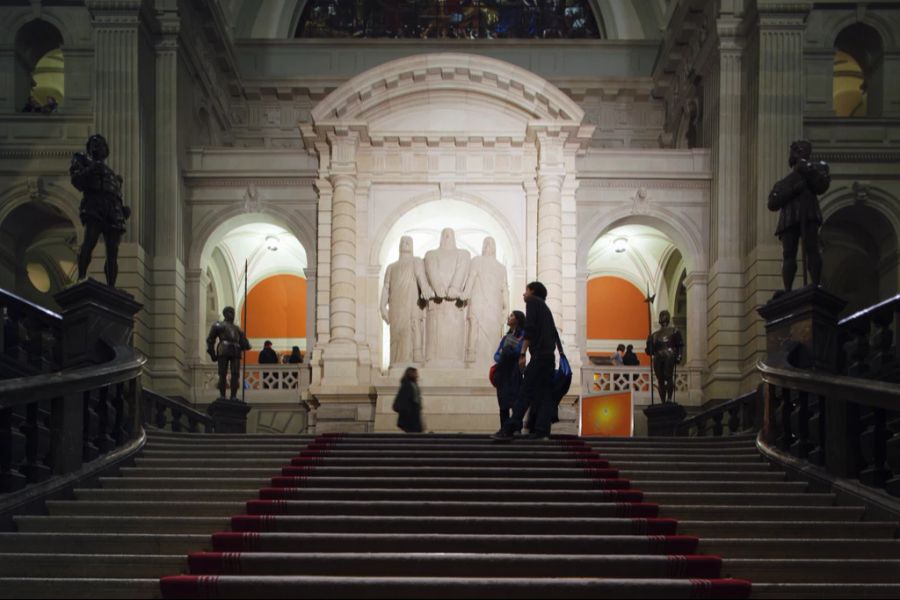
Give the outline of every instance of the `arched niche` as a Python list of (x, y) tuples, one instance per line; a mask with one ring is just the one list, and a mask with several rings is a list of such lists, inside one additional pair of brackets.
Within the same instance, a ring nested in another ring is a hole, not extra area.
[(63, 36), (58, 28), (45, 19), (34, 19), (21, 26), (15, 34), (15, 46), (14, 97), (17, 108), (25, 107), (27, 101), (33, 93), (44, 96), (36, 99), (40, 105), (46, 105), (48, 96), (54, 96), (57, 102), (61, 103), (65, 94), (64, 61), (62, 48)]
[(882, 37), (876, 29), (866, 23), (858, 22), (843, 28), (835, 38), (834, 45), (835, 53), (833, 87), (833, 107), (837, 117), (866, 117), (879, 116), (882, 111), (882, 105), (884, 84), (883, 61), (883, 44)]

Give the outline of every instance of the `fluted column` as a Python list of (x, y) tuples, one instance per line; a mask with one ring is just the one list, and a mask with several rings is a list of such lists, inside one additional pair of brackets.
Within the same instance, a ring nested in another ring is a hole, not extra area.
[(306, 349), (307, 362), (310, 358), (310, 351), (313, 350), (316, 338), (316, 310), (317, 286), (316, 269), (313, 267), (308, 267), (305, 271), (307, 285), (306, 322)]
[(141, 189), (142, 176), (140, 154), (141, 134), (139, 54), (142, 0), (86, 0), (85, 4), (91, 13), (95, 44), (94, 59), (94, 100), (95, 130), (106, 138), (110, 148), (109, 165), (124, 178), (123, 196), (132, 211), (125, 240), (143, 244), (142, 234), (144, 211)]
[(803, 3), (761, 2), (759, 6), (759, 45), (757, 139), (756, 157), (757, 163), (756, 175), (760, 197), (757, 204), (758, 225), (757, 230), (757, 242), (772, 244), (778, 214), (767, 209), (764, 199), (775, 182), (787, 174), (789, 169), (787, 161), (791, 142), (803, 137), (803, 103), (804, 91), (803, 50), (805, 19), (809, 7)]
[(558, 327), (562, 326), (562, 249), (562, 188), (565, 176), (564, 149), (564, 136), (554, 135), (547, 132), (539, 132), (537, 136), (539, 156), (537, 177), (538, 193), (537, 252), (537, 279), (545, 285), (548, 291), (548, 303)]
[[(740, 209), (744, 185), (742, 163), (746, 160), (742, 142), (741, 120), (744, 89), (742, 68), (744, 48), (744, 39), (738, 35), (742, 20), (732, 15), (720, 16), (716, 23), (718, 36), (718, 61), (712, 65), (709, 81), (715, 87), (706, 93), (715, 95), (709, 104), (718, 104), (711, 119), (714, 130), (710, 134), (712, 146), (713, 176), (711, 205), (710, 209), (711, 221), (709, 292), (712, 297), (711, 302), (718, 309), (709, 315), (703, 314), (704, 326), (715, 332), (711, 341), (710, 370), (706, 383), (707, 397), (734, 397), (737, 393), (740, 374), (740, 341), (735, 338), (735, 332), (742, 330), (742, 306), (744, 294), (742, 248), (746, 227), (741, 227), (746, 214)], [(700, 354), (690, 353), (689, 358), (700, 358)], [(708, 285), (704, 277), (703, 288), (705, 293)]]
[(357, 186), (356, 153), (360, 135), (354, 130), (338, 129), (328, 134), (328, 144), (330, 148), (330, 163), (328, 176), (331, 187), (331, 223), (329, 321), (330, 334), (328, 344), (324, 351), (325, 365), (323, 385), (355, 385), (358, 379), (357, 369), (358, 363), (356, 339), (356, 320), (357, 255), (356, 190)]
[(691, 271), (685, 277), (684, 284), (686, 289), (687, 313), (686, 365), (689, 375), (689, 389), (691, 404), (698, 404), (702, 403), (702, 377), (708, 366), (707, 351), (707, 337), (708, 277), (706, 272), (698, 271)]

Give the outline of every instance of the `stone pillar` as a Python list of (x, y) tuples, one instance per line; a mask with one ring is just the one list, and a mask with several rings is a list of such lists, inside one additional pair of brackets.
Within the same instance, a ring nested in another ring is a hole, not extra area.
[(94, 102), (95, 130), (106, 138), (110, 147), (109, 165), (124, 178), (123, 196), (132, 211), (125, 240), (140, 243), (144, 213), (141, 190), (142, 173), (140, 156), (141, 126), (139, 67), (141, 17), (140, 10), (144, 0), (86, 0), (86, 5), (91, 14), (95, 35), (94, 70)]
[[(107, 138), (110, 150), (108, 165), (123, 177), (123, 199), (132, 211), (119, 252), (119, 270), (118, 285), (147, 307), (135, 320), (135, 348), (149, 355), (153, 354), (153, 340), (152, 295), (149, 286), (146, 225), (148, 214), (143, 190), (146, 186), (142, 162), (142, 145), (146, 143), (142, 130), (146, 126), (144, 119), (153, 117), (142, 113), (141, 106), (154, 99), (142, 98), (140, 75), (142, 38), (145, 34), (142, 11), (143, 0), (86, 0), (85, 5), (90, 13), (94, 36), (93, 94), (94, 130)], [(100, 266), (100, 253), (96, 253), (91, 266), (94, 273)]]
[(307, 283), (307, 292), (306, 327), (306, 344), (304, 362), (308, 362), (312, 356), (311, 352), (314, 346), (316, 338), (316, 308), (317, 288), (316, 269), (311, 266), (304, 270)]
[(537, 280), (542, 282), (548, 290), (548, 304), (551, 309), (558, 328), (562, 327), (562, 264), (562, 188), (565, 177), (564, 150), (564, 136), (554, 135), (546, 131), (540, 131), (537, 135), (539, 157), (537, 178), (538, 192), (537, 253)]
[(698, 405), (702, 403), (702, 374), (708, 369), (707, 346), (707, 334), (708, 278), (707, 273), (700, 271), (692, 271), (687, 274), (684, 281), (687, 298), (687, 324), (686, 355), (687, 359), (684, 365), (689, 371), (689, 404)]
[(358, 381), (357, 373), (356, 314), (357, 251), (356, 246), (357, 229), (356, 222), (356, 193), (357, 179), (355, 158), (359, 139), (357, 132), (344, 129), (330, 133), (328, 138), (331, 154), (329, 175), (332, 191), (330, 267), (331, 275), (329, 308), (330, 334), (328, 344), (324, 351), (323, 385), (356, 385)]
[[(711, 140), (713, 147), (713, 185), (711, 203), (711, 246), (709, 288), (712, 303), (719, 308), (711, 314), (702, 314), (703, 328), (715, 331), (712, 343), (711, 369), (704, 385), (707, 398), (729, 398), (737, 395), (740, 377), (740, 341), (736, 337), (741, 328), (742, 303), (744, 294), (741, 239), (735, 232), (741, 231), (742, 159), (742, 139), (741, 135), (743, 38), (737, 36), (741, 20), (729, 15), (720, 17), (716, 22), (718, 37), (718, 61), (713, 67), (718, 88), (709, 92), (716, 95), (718, 109), (712, 117), (714, 130)], [(703, 279), (703, 307), (707, 304), (706, 292), (707, 284), (705, 273)], [(692, 358), (706, 357), (705, 350), (702, 355), (689, 350), (688, 356)], [(701, 300), (695, 296), (694, 302), (688, 301), (688, 311)], [(689, 328), (694, 332), (698, 331), (695, 325)]]
[(149, 200), (148, 210), (154, 214), (153, 246), (155, 255), (152, 262), (153, 274), (154, 350), (150, 367), (154, 377), (154, 389), (165, 394), (186, 396), (190, 383), (186, 369), (185, 335), (186, 325), (186, 285), (184, 263), (183, 215), (184, 211), (178, 164), (179, 149), (178, 112), (178, 45), (179, 19), (174, 12), (165, 12), (158, 15), (161, 32), (155, 47), (156, 64), (155, 79), (155, 194)]

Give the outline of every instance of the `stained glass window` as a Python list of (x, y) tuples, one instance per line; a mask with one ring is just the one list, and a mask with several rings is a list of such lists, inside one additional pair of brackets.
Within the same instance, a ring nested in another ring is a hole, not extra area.
[(508, 38), (600, 38), (600, 29), (587, 0), (308, 0), (294, 37), (315, 38), (392, 38), (485, 39)]

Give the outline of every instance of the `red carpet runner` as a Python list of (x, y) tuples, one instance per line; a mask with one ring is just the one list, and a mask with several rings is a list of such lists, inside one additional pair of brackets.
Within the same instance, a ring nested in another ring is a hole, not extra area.
[(721, 557), (695, 554), (699, 541), (697, 537), (677, 535), (678, 521), (658, 517), (659, 505), (643, 502), (643, 496), (581, 438), (564, 438), (549, 442), (517, 442), (511, 445), (490, 445), (474, 437), (325, 434), (314, 439), (247, 506), (247, 514), (231, 517), (232, 531), (212, 534), (212, 552), (193, 553), (187, 558), (191, 575), (164, 577), (159, 584), (164, 598), (354, 598), (538, 597), (747, 598), (752, 588), (748, 580), (720, 579)]

